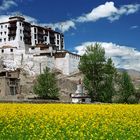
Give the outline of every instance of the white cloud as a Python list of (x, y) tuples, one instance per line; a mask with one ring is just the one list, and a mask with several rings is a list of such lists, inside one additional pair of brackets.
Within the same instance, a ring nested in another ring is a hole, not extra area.
[(55, 29), (59, 29), (60, 31), (65, 32), (69, 30), (71, 28), (76, 28), (75, 25), (75, 23), (71, 20), (67, 20), (69, 21), (60, 22), (56, 23), (52, 24), (54, 23), (46, 24), (41, 24), (41, 25), (50, 27), (55, 30)]
[[(112, 58), (114, 63), (117, 68), (134, 69), (140, 71), (140, 52), (131, 47), (123, 46), (118, 45), (111, 42), (110, 43), (104, 42), (97, 42), (99, 43), (100, 43), (103, 48), (104, 48), (106, 53), (106, 57), (110, 57)], [(86, 46), (90, 45), (92, 44), (93, 46), (96, 42), (85, 42), (80, 45), (75, 47), (75, 51), (76, 50), (78, 54), (83, 55), (85, 51)]]
[(107, 18), (111, 21), (117, 20), (123, 15), (128, 15), (136, 13), (140, 8), (140, 4), (130, 4), (128, 5), (124, 5), (117, 9), (117, 11)]
[[(107, 3), (97, 6), (99, 7), (93, 8), (91, 12), (78, 17), (74, 19), (68, 20), (63, 22), (51, 23), (39, 23), (38, 20), (32, 17), (24, 15), (27, 21), (41, 25), (51, 27), (51, 28), (60, 30), (61, 32), (65, 32), (72, 28), (76, 28), (77, 21), (78, 23), (87, 22), (94, 22), (102, 18), (105, 18), (111, 21), (117, 20), (123, 15), (127, 15), (132, 14), (136, 12), (140, 9), (140, 4), (135, 4), (123, 5), (120, 7), (119, 8), (115, 7), (114, 2), (105, 2)], [(3, 2), (1, 6), (0, 7), (0, 11), (3, 10), (5, 10), (11, 7), (12, 6), (16, 6), (17, 4), (12, 0), (3, 0)], [(8, 17), (2, 14), (0, 21), (2, 21)]]
[(9, 17), (8, 15), (0, 15), (0, 23), (8, 21)]
[(135, 26), (131, 26), (130, 29), (136, 29), (140, 27), (137, 25), (133, 25)]
[[(13, 12), (13, 13), (10, 14), (12, 15), (0, 15), (0, 23), (5, 22), (7, 22), (8, 21), (10, 16), (15, 15), (17, 14), (17, 12)], [(29, 16), (23, 15), (18, 12), (18, 16), (19, 15), (24, 17), (26, 21), (27, 21), (31, 23), (37, 23), (38, 21), (34, 18)]]
[(22, 15), (25, 19), (27, 21), (31, 23), (37, 23), (38, 21), (38, 20), (32, 17), (26, 15)]
[(106, 18), (111, 21), (117, 20), (121, 17), (119, 16), (132, 14), (136, 12), (140, 9), (140, 4), (134, 4), (124, 5), (119, 8), (118, 8), (114, 6), (114, 2), (105, 2), (107, 3), (97, 6), (99, 7), (93, 8), (93, 10), (91, 12), (82, 16), (78, 17), (76, 21), (81, 22), (85, 22), (94, 21), (98, 20), (102, 18)]
[(112, 14), (117, 12), (117, 8), (114, 6), (114, 2), (106, 2), (105, 4), (101, 5), (100, 5), (96, 8), (95, 8), (89, 13), (82, 16), (78, 17), (77, 21), (80, 22), (82, 22), (95, 21), (101, 18), (103, 18), (110, 17)]
[(4, 11), (9, 9), (9, 8), (13, 6), (17, 6), (16, 2), (15, 2), (12, 0), (3, 0), (1, 5), (0, 6), (0, 11)]
[(83, 23), (84, 22), (89, 22), (94, 21), (94, 22), (102, 18), (106, 18), (111, 21), (114, 21), (119, 19), (122, 15), (126, 15), (133, 14), (139, 10), (140, 8), (140, 4), (134, 4), (124, 5), (119, 8), (115, 7), (114, 2), (105, 2), (107, 3), (97, 6), (99, 7), (93, 8), (91, 12), (78, 17), (77, 18), (62, 22), (60, 22), (52, 24), (47, 24), (47, 25), (52, 27), (54, 29), (58, 29), (63, 32), (67, 31), (71, 28), (76, 28), (75, 26), (77, 22)]

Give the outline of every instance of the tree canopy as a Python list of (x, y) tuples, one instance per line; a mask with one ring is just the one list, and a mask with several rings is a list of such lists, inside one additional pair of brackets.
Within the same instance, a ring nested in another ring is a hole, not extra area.
[(101, 47), (101, 44), (95, 43), (94, 47), (93, 45), (91, 45), (86, 47), (85, 53), (81, 58), (79, 65), (79, 67), (80, 71), (84, 74), (84, 78), (83, 82), (86, 89), (87, 89), (92, 101), (107, 102), (113, 102), (111, 101), (118, 103), (137, 103), (138, 100), (135, 95), (136, 94), (135, 89), (135, 88), (130, 77), (126, 71), (122, 72), (123, 73), (118, 73), (117, 69), (115, 67), (111, 58), (106, 58), (105, 56), (105, 52), (104, 48)]
[(90, 96), (91, 96), (92, 101), (99, 101), (110, 102), (111, 100), (112, 95), (114, 91), (113, 81), (116, 71), (116, 70), (111, 59), (112, 58), (106, 59), (105, 56), (105, 52), (104, 48), (101, 47), (101, 45), (96, 43), (95, 45), (87, 46), (85, 53), (81, 58), (79, 65), (80, 72), (81, 71), (82, 71), (84, 75), (84, 83), (85, 87), (88, 91)]
[(57, 86), (57, 81), (54, 73), (50, 72), (50, 69), (46, 67), (47, 68), (43, 70), (45, 71), (37, 77), (37, 80), (33, 88), (35, 94), (39, 95), (39, 97), (47, 99), (57, 99), (59, 95), (59, 90)]

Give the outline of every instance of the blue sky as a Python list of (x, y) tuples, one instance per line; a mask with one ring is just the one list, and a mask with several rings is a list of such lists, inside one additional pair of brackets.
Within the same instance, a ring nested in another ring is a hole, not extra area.
[(112, 57), (116, 66), (118, 67), (129, 68), (133, 69), (140, 70), (140, 0), (116, 0), (112, 1), (100, 0), (0, 0), (0, 21), (3, 21), (9, 15), (13, 14), (17, 12), (25, 16), (28, 21), (36, 23), (41, 25), (50, 26), (54, 29), (63, 32), (65, 37), (65, 45), (66, 49), (74, 52), (75, 51), (80, 54), (83, 53), (86, 45), (94, 44), (96, 42), (100, 42), (105, 49), (107, 56)]

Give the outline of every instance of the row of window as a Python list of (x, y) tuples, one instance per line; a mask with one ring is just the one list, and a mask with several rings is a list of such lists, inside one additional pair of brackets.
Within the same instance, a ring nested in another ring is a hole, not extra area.
[[(4, 53), (4, 49), (2, 49), (1, 52)], [(13, 52), (13, 49), (10, 49), (10, 52)]]
[[(4, 38), (3, 41), (6, 42), (6, 38)], [(2, 42), (2, 39), (0, 37), (0, 42)]]
[[(8, 41), (15, 40), (15, 37), (10, 37), (9, 36)], [(20, 35), (20, 40), (23, 41), (23, 37), (21, 36)], [(4, 38), (3, 41), (6, 42), (6, 38)], [(2, 42), (2, 38), (0, 38), (0, 42)]]
[(1, 25), (1, 29), (3, 29), (3, 27), (7, 28), (9, 26), (7, 25), (3, 26), (5, 25)]
[(7, 33), (6, 31), (2, 32), (0, 32), (0, 35), (4, 35), (2, 34), (4, 33), (5, 36)]

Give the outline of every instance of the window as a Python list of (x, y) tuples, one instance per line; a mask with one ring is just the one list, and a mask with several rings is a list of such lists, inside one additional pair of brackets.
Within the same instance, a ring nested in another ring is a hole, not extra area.
[(59, 39), (59, 34), (57, 34), (57, 39)]
[(1, 52), (3, 53), (4, 51), (2, 48)]
[(47, 37), (44, 37), (44, 40), (47, 41)]
[(6, 40), (6, 38), (4, 38), (4, 43)]
[(2, 42), (2, 39), (0, 37), (0, 42)]
[(15, 40), (15, 37), (13, 37), (13, 40)]
[(6, 36), (6, 31), (4, 32), (5, 34)]
[(82, 99), (82, 102), (85, 102), (85, 99)]
[(13, 52), (13, 49), (10, 49), (10, 52)]
[(1, 25), (1, 28), (3, 28), (3, 25)]
[(19, 25), (20, 23), (20, 27), (22, 25), (20, 21)]
[(20, 40), (22, 41), (22, 36), (20, 36)]
[(35, 27), (34, 30), (35, 34), (37, 31)]
[(20, 33), (21, 35), (22, 31), (20, 28)]
[(36, 39), (36, 34), (34, 34), (34, 38)]
[(32, 47), (31, 50), (32, 48), (32, 50), (36, 48)]
[(5, 28), (7, 28), (7, 25), (5, 25)]
[(35, 40), (35, 44), (37, 44), (37, 40)]
[(2, 34), (2, 32), (0, 32), (1, 36)]
[(57, 44), (59, 44), (59, 40), (57, 40)]

